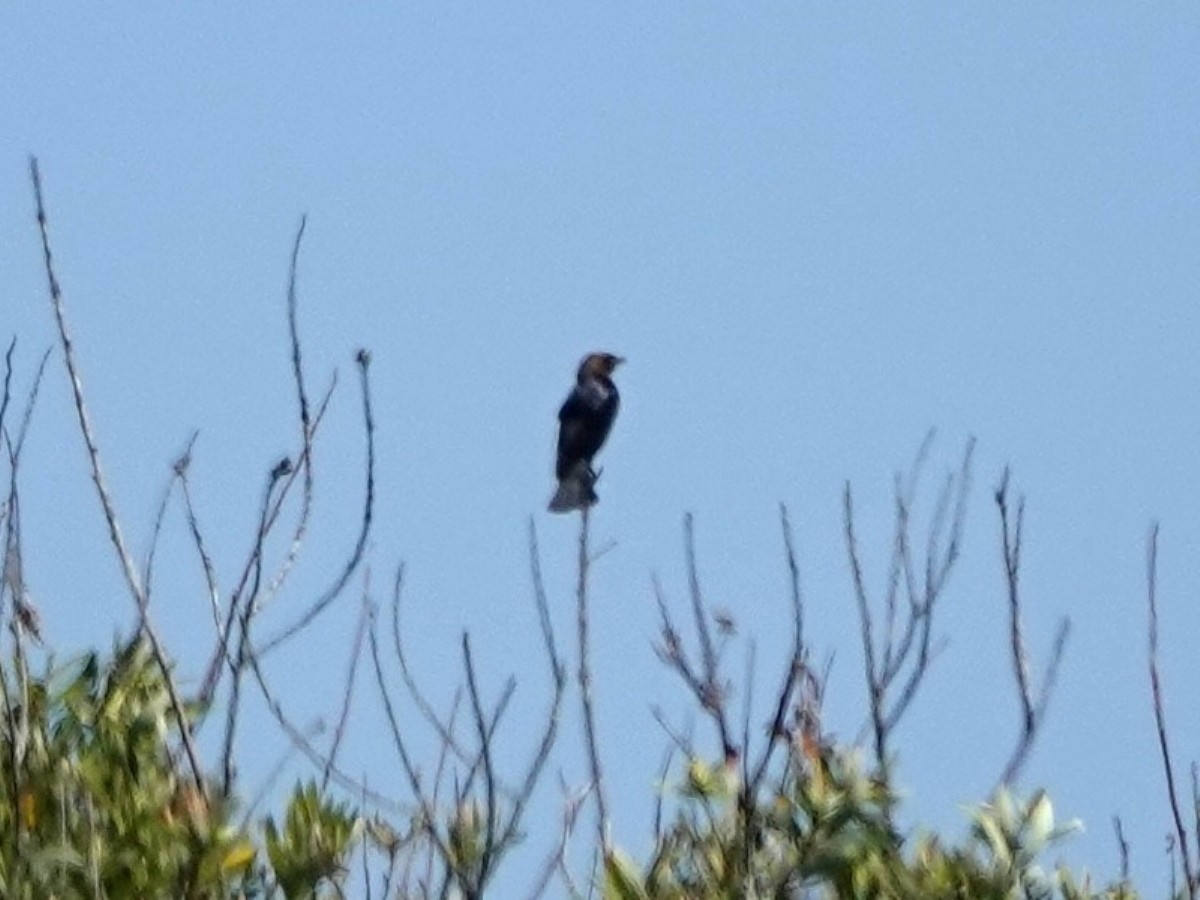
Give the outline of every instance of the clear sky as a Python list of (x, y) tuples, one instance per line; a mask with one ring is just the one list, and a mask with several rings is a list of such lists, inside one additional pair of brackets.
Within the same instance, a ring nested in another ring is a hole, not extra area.
[[(377, 600), (400, 560), (409, 566), (407, 632), (417, 669), (442, 701), (457, 677), (457, 634), (469, 627), (485, 673), (519, 677), (510, 741), (515, 762), (546, 695), (529, 588), (525, 527), (536, 518), (559, 637), (571, 634), (574, 520), (548, 516), (555, 412), (583, 352), (608, 348), (630, 359), (618, 375), (625, 405), (605, 454), (595, 540), (617, 542), (595, 569), (596, 692), (620, 843), (644, 857), (657, 768), (667, 740), (649, 714), (656, 702), (682, 720), (690, 705), (650, 650), (657, 623), (650, 578), (657, 571), (676, 604), (685, 599), (680, 519), (695, 512), (705, 589), (757, 641), (761, 683), (774, 683), (788, 614), (777, 504), (788, 503), (796, 526), (814, 654), (836, 654), (826, 717), (848, 739), (864, 719), (858, 631), (840, 527), (840, 491), (849, 478), (862, 500), (863, 540), (873, 585), (884, 581), (891, 477), (935, 425), (934, 477), (952, 467), (969, 435), (979, 439), (965, 548), (937, 628), (950, 641), (897, 740), (908, 820), (965, 832), (962, 807), (988, 792), (1016, 736), (1017, 708), (1006, 652), (1004, 593), (991, 492), (1006, 462), (1029, 501), (1024, 579), (1029, 641), (1038, 673), (1059, 616), (1075, 625), (1048, 724), (1020, 787), (1048, 786), (1061, 816), (1081, 816), (1089, 830), (1065, 848), (1069, 861), (1116, 875), (1112, 814), (1124, 817), (1137, 878), (1154, 892), (1165, 883), (1164, 838), (1169, 826), (1145, 676), (1144, 542), (1151, 519), (1163, 522), (1160, 582), (1168, 714), (1179, 764), (1200, 756), (1194, 649), (1200, 639), (1200, 404), (1200, 6), (1194, 3), (1000, 4), (431, 4), (94, 7), (88, 4), (6, 4), (0, 12), (0, 340), (17, 334), (20, 388), (53, 335), (33, 217), (26, 154), (41, 157), (59, 265), (99, 439), (130, 540), (142, 553), (171, 461), (197, 428), (193, 481), (223, 588), (228, 591), (249, 538), (265, 473), (296, 435), (284, 315), (288, 250), (300, 214), (310, 215), (300, 269), (301, 327), (313, 386), (338, 367), (342, 380), (318, 450), (315, 524), (301, 569), (263, 625), (268, 633), (317, 592), (353, 542), (363, 458), (352, 354), (371, 349), (378, 430), (378, 505), (369, 558)], [(55, 647), (104, 645), (133, 619), (91, 494), (60, 357), (53, 358), (22, 474), (26, 574)], [(358, 612), (354, 593), (270, 664), (295, 719), (333, 716)], [(176, 510), (166, 533), (154, 610), (189, 679), (212, 638), (201, 580)], [(403, 784), (364, 669), (345, 764), (398, 796)], [(287, 746), (265, 722), (243, 748), (248, 794)], [(555, 764), (575, 786), (583, 783), (574, 695)], [(540, 862), (549, 836), (533, 826), (512, 883)], [(539, 796), (546, 822), (558, 803), (551, 781)]]

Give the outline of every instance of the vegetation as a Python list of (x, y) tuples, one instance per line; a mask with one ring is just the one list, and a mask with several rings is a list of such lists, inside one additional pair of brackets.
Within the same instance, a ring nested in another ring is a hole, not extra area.
[[(299, 417), (298, 450), (270, 468), (255, 536), (235, 588), (221, 593), (191, 501), (188, 451), (177, 461), (163, 508), (173, 499), (183, 507), (213, 603), (216, 640), (209, 667), (193, 696), (182, 693), (152, 617), (153, 552), (141, 570), (131, 561), (106, 487), (53, 263), (37, 161), (31, 167), (51, 302), (100, 508), (139, 618), (136, 632), (110, 651), (34, 669), (39, 620), (23, 579), (20, 534), (20, 458), (47, 358), (38, 368), (21, 417), (11, 393), (15, 341), (7, 353), (0, 431), (8, 477), (0, 511), (4, 550), (0, 610), (11, 637), (0, 659), (0, 896), (12, 898), (153, 898), (482, 897), (491, 894), (500, 865), (523, 872), (527, 895), (684, 900), (731, 898), (1133, 898), (1126, 858), (1112, 884), (1047, 864), (1048, 853), (1078, 826), (1057, 821), (1048, 793), (1018, 798), (1009, 792), (1042, 726), (1070, 629), (1064, 621), (1035, 691), (1021, 631), (1020, 560), (1024, 508), (1004, 475), (995, 493), (1008, 591), (1012, 667), (1023, 723), (995, 792), (971, 811), (971, 831), (961, 843), (898, 827), (892, 736), (929, 673), (937, 606), (958, 559), (973, 447), (933, 499), (928, 533), (914, 535), (913, 512), (929, 441), (896, 485), (891, 563), (884, 594), (873, 598), (863, 579), (851, 488), (844, 493), (844, 532), (862, 631), (869, 738), (863, 747), (835, 742), (822, 725), (826, 671), (815, 665), (804, 635), (804, 613), (787, 509), (780, 509), (785, 558), (791, 577), (791, 648), (766, 706), (773, 714), (760, 738), (750, 724), (750, 700), (723, 671), (724, 648), (734, 625), (707, 605), (699, 579), (691, 519), (685, 520), (689, 603), (681, 622), (660, 591), (658, 657), (675, 675), (720, 751), (706, 751), (661, 718), (672, 749), (656, 820), (656, 849), (637, 863), (609, 840), (611, 815), (591, 705), (593, 670), (588, 637), (590, 548), (588, 512), (579, 517), (576, 658), (569, 668), (550, 623), (535, 529), (530, 528), (530, 567), (549, 687), (542, 729), (531, 737), (527, 765), (502, 773), (493, 750), (514, 685), (510, 681), (490, 707), (482, 700), (469, 634), (461, 642), (461, 689), (450, 711), (438, 711), (418, 689), (405, 656), (399, 612), (402, 579), (394, 583), (389, 648), (375, 609), (365, 607), (357, 645), (370, 665), (408, 795), (399, 799), (377, 795), (337, 765), (345, 713), (329, 748), (321, 749), (284, 713), (260, 662), (306, 627), (341, 595), (361, 563), (373, 515), (374, 454), (368, 354), (357, 355), (367, 455), (361, 527), (352, 552), (326, 589), (291, 625), (268, 637), (256, 634), (258, 609), (290, 572), (307, 530), (313, 481), (311, 456), (330, 394), (313, 404), (308, 394), (296, 321), (295, 267), (304, 228), (296, 234), (287, 304)], [(245, 808), (234, 752), (246, 691), (258, 691), (274, 718), (253, 727), (279, 727), (314, 766), (278, 815)], [(590, 783), (566, 800), (553, 848), (532, 862), (511, 852), (524, 838), (529, 800), (544, 780), (568, 692), (580, 701)], [(1177, 828), (1178, 896), (1197, 896), (1197, 864), (1184, 823), (1162, 713), (1154, 590), (1156, 537), (1152, 532), (1148, 585), (1151, 682), (1169, 801)], [(437, 748), (434, 759), (417, 759), (409, 721), (402, 727), (383, 661), (389, 655)], [(219, 734), (220, 760), (205, 767), (195, 747), (199, 732)], [(284, 534), (288, 549), (272, 574), (263, 545), (272, 534)], [(584, 844), (594, 863), (580, 872), (568, 863), (567, 848)]]

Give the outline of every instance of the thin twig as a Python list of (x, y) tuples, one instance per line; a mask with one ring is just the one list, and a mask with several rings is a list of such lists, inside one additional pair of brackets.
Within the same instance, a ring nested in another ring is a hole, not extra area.
[(1192, 864), (1190, 846), (1180, 807), (1169, 746), (1162, 691), (1158, 663), (1158, 615), (1156, 594), (1157, 576), (1157, 560), (1159, 527), (1156, 521), (1151, 527), (1148, 539), (1147, 554), (1147, 595), (1149, 626), (1148, 661), (1154, 714), (1158, 739), (1166, 782), (1167, 793), (1178, 840), (1178, 846), (1187, 891), (1190, 898), (1196, 898), (1197, 883)]
[(881, 767), (885, 765), (887, 736), (884, 713), (884, 687), (878, 681), (872, 617), (862, 567), (855, 529), (853, 500), (850, 482), (844, 484), (843, 506), (844, 533), (853, 579), (855, 596), (858, 609), (869, 703), (874, 739), (875, 760)]
[(702, 704), (709, 712), (719, 735), (724, 761), (730, 762), (740, 757), (740, 752), (732, 740), (725, 699), (727, 694), (726, 686), (721, 683), (719, 671), (719, 657), (714, 647), (700, 583), (695, 551), (694, 523), (692, 514), (688, 513), (684, 520), (686, 566), (688, 571), (689, 593), (700, 646), (703, 671), (703, 692), (700, 698)]
[[(913, 558), (911, 522), (919, 477), (934, 434), (928, 433), (906, 478), (895, 476), (893, 538), (884, 603), (884, 634), (878, 635), (859, 548), (851, 487), (848, 481), (843, 490), (843, 528), (860, 626), (875, 764), (885, 772), (889, 766), (889, 739), (917, 694), (940, 647), (932, 638), (935, 609), (960, 553), (975, 440), (968, 440), (959, 471), (946, 477), (931, 514), (925, 544), (925, 558), (920, 569)], [(899, 594), (903, 587), (908, 607), (900, 625)]]
[(4, 422), (11, 397), (11, 384), (13, 373), (13, 358), (17, 344), (17, 339), (15, 334), (11, 339), (5, 355), (5, 375), (2, 394), (0, 398), (0, 432), (2, 432)]
[(579, 664), (578, 674), (584, 722), (585, 741), (597, 806), (598, 849), (607, 857), (611, 850), (608, 808), (596, 731), (590, 662), (588, 601), (589, 597), (589, 510), (585, 506), (582, 511), (578, 549), (577, 612)]
[(145, 634), (162, 675), (197, 789), (207, 804), (208, 793), (193, 740), (190, 723), (179, 694), (164, 647), (150, 619), (148, 599), (141, 584), (134, 562), (125, 544), (113, 501), (104, 477), (98, 448), (83, 395), (82, 384), (66, 319), (61, 289), (54, 270), (39, 167), (36, 157), (30, 157), (30, 170), (36, 202), (36, 214), (41, 240), (49, 292), (65, 362), (72, 387), (76, 412), (90, 462), (92, 478), (108, 526), (111, 542), (117, 554), (126, 583), (138, 609), (141, 629)]
[(1112, 821), (1116, 838), (1118, 845), (1120, 865), (1120, 876), (1122, 884), (1128, 884), (1130, 875), (1130, 848), (1125, 836), (1120, 816), (1114, 814)]
[(299, 416), (301, 447), (297, 460), (296, 470), (303, 473), (301, 503), (287, 551), (274, 576), (269, 580), (267, 590), (253, 599), (259, 609), (276, 596), (294, 566), (307, 533), (313, 502), (313, 444), (315, 436), (315, 425), (311, 417), (309, 401), (304, 375), (302, 346), (299, 335), (297, 277), (299, 256), (308, 217), (302, 214), (293, 243), (289, 266), (287, 293), (287, 313), (293, 380), (296, 390)]
[(401, 607), (404, 583), (405, 569), (402, 563), (397, 569), (393, 585), (391, 609), (391, 616), (393, 647), (400, 669), (403, 681), (418, 710), (435, 732), (442, 743), (454, 753), (457, 758), (464, 762), (468, 761), (469, 755), (458, 743), (453, 734), (453, 729), (441, 721), (433, 707), (419, 687), (409, 665), (402, 638), (401, 617)]
[(368, 631), (368, 640), (378, 687), (391, 733), (415, 802), (421, 809), (421, 824), (441, 858), (449, 866), (453, 857), (437, 826), (436, 812), (422, 785), (420, 775), (411, 757), (401, 732), (391, 697), (386, 685), (379, 653), (376, 622), (373, 616)]
[[(289, 742), (266, 777), (260, 784), (241, 816), (239, 828), (243, 830), (251, 829), (256, 819), (258, 809), (267, 798), (299, 748), (295, 743)], [(317, 719), (309, 727), (305, 733), (305, 739), (311, 740), (324, 732), (325, 726), (323, 720)]]
[(548, 857), (540, 876), (528, 895), (528, 900), (538, 900), (545, 892), (556, 871), (565, 871), (566, 866), (565, 859), (566, 853), (579, 813), (591, 788), (590, 785), (577, 793), (565, 797), (562, 825), (560, 829), (557, 847)]
[(541, 574), (539, 553), (535, 527), (530, 519), (530, 541), (531, 575), (534, 599), (550, 672), (552, 687), (552, 696), (546, 715), (546, 723), (515, 797), (506, 825), (500, 838), (500, 844), (505, 847), (515, 840), (519, 826), (528, 803), (540, 779), (552, 748), (556, 740), (567, 678), (566, 669), (561, 660), (551, 621), (548, 602)]
[[(260, 515), (255, 527), (255, 533), (239, 577), (229, 596), (228, 606), (223, 625), (218, 626), (218, 639), (208, 662), (200, 693), (201, 702), (207, 705), (215, 694), (226, 666), (231, 673), (236, 669), (236, 663), (229, 651), (229, 641), (235, 622), (245, 603), (257, 603), (255, 596), (245, 599), (246, 590), (252, 578), (261, 579), (262, 556), (266, 540), (280, 517), (283, 505), (296, 481), (299, 474), (290, 457), (284, 457), (274, 466), (273, 477), (279, 482), (279, 487), (265, 517)], [(314, 437), (323, 420), (337, 384), (336, 370), (312, 422), (312, 433)], [(300, 455), (304, 452), (302, 444)]]
[(154, 568), (160, 538), (168, 506), (176, 485), (181, 477), (181, 469), (180, 460), (190, 457), (192, 446), (197, 436), (194, 431), (188, 446), (172, 466), (170, 475), (164, 487), (156, 513), (149, 546), (143, 571), (143, 581), (148, 599), (152, 596)]
[[(249, 656), (250, 669), (270, 712), (289, 739), (314, 767), (323, 771), (329, 761), (313, 744), (306, 734), (292, 722), (271, 690), (256, 656)], [(365, 789), (360, 779), (350, 775), (336, 765), (330, 767), (330, 780), (347, 791), (362, 792), (364, 798), (379, 809), (396, 814), (407, 815), (412, 811), (399, 802), (374, 790)]]
[(364, 420), (367, 442), (366, 488), (358, 538), (348, 560), (331, 586), (301, 615), (292, 623), (257, 649), (258, 655), (265, 657), (273, 650), (303, 630), (323, 612), (341, 593), (361, 561), (368, 539), (373, 518), (375, 477), (374, 421), (373, 417), (368, 373), (371, 356), (364, 350), (360, 350), (356, 357), (360, 378)]
[[(46, 348), (40, 360), (27, 396), (16, 441), (14, 445), (11, 459), (14, 466), (18, 464), (37, 402), (46, 367), (51, 353), (51, 348)], [(0, 416), (0, 426), (2, 426), (2, 416)], [(7, 389), (7, 373), (6, 375), (6, 391)]]
[(369, 569), (364, 578), (364, 592), (363, 601), (352, 647), (340, 712), (335, 726), (327, 763), (322, 778), (321, 791), (325, 791), (346, 730), (358, 665), (366, 629), (372, 610), (369, 598)]
[(1031, 684), (1021, 619), (1020, 571), (1025, 504), (1023, 495), (1017, 499), (1015, 522), (1011, 520), (1008, 493), (1010, 470), (1006, 467), (994, 495), (1001, 522), (1001, 546), (1007, 591), (1010, 627), (1009, 632), (1011, 657), (1021, 711), (1021, 726), (1017, 742), (996, 786), (1014, 783), (1035, 741), (1055, 686), (1058, 672), (1070, 632), (1070, 619), (1065, 617), (1059, 623), (1041, 688), (1035, 699)]
[[(238, 642), (235, 658), (231, 661), (232, 679), (229, 699), (226, 705), (226, 718), (222, 757), (223, 791), (226, 796), (231, 794), (235, 777), (234, 758), (234, 743), (241, 706), (241, 691), (244, 674), (248, 665), (257, 658), (252, 651), (250, 641), (250, 630), (254, 615), (254, 606), (252, 601), (241, 606), (237, 621), (239, 628)], [(251, 599), (256, 595), (262, 578), (262, 561), (261, 542), (266, 532), (264, 524), (276, 486), (290, 469), (290, 462), (284, 460), (269, 471), (260, 511), (260, 522), (257, 532), (258, 551), (253, 555), (256, 561), (250, 592)], [(231, 602), (231, 611), (236, 607)]]
[(758, 763), (746, 780), (745, 797), (748, 802), (756, 797), (769, 766), (771, 758), (780, 739), (786, 737), (786, 716), (797, 681), (806, 670), (803, 619), (803, 605), (798, 560), (794, 545), (794, 538), (787, 507), (781, 503), (780, 509), (781, 521), (789, 579), (793, 626), (793, 638), (792, 649), (780, 688), (776, 695), (775, 711), (768, 732), (768, 739)]
[(497, 846), (497, 781), (492, 754), (492, 737), (488, 729), (478, 686), (468, 632), (464, 631), (461, 638), (461, 648), (471, 711), (479, 743), (479, 753), (482, 759), (485, 801), (485, 822), (482, 851), (478, 863), (478, 881), (474, 888), (481, 893), (492, 870), (493, 855)]
[[(191, 537), (202, 567), (216, 631), (220, 643), (224, 645), (225, 635), (220, 615), (220, 593), (212, 560), (206, 549), (190, 489), (190, 470), (191, 456), (189, 452), (179, 458), (176, 463), (176, 471), (179, 477), (185, 517)], [(190, 449), (197, 435), (193, 435), (192, 441), (188, 445)]]

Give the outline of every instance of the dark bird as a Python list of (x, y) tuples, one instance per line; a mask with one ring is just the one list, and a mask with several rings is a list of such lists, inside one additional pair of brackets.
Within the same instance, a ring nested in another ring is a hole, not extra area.
[(584, 358), (578, 369), (576, 383), (560, 409), (556, 467), (557, 490), (548, 507), (551, 512), (566, 512), (589, 507), (599, 500), (593, 488), (599, 475), (592, 468), (592, 459), (606, 440), (619, 408), (619, 393), (612, 379), (613, 370), (625, 360), (610, 353), (591, 353)]

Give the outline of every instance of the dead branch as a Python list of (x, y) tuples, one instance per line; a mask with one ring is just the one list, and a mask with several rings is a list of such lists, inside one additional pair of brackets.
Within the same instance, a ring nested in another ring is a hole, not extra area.
[[(561, 872), (569, 883), (570, 877), (566, 861), (566, 854), (579, 813), (592, 787), (586, 787), (572, 795), (563, 786), (564, 803), (562, 824), (560, 828), (558, 842), (554, 851), (549, 854), (538, 879), (528, 895), (529, 900), (538, 900), (545, 892), (556, 871)], [(573, 896), (578, 892), (569, 890)]]
[(591, 689), (592, 681), (590, 659), (588, 602), (589, 598), (589, 569), (591, 560), (589, 546), (589, 509), (585, 506), (581, 512), (581, 521), (578, 548), (577, 611), (578, 647), (579, 656), (578, 675), (584, 723), (585, 741), (593, 786), (596, 795), (597, 813), (598, 847), (606, 858), (611, 851), (610, 838), (610, 822), (595, 724), (594, 704)]
[(175, 468), (179, 478), (184, 513), (191, 538), (201, 564), (214, 621), (219, 647), (225, 647), (225, 632), (220, 613), (220, 591), (217, 583), (215, 570), (210, 555), (206, 549), (190, 488), (190, 470), (191, 456), (189, 452), (176, 461)]
[(308, 217), (302, 214), (294, 240), (290, 259), (287, 292), (287, 313), (293, 380), (296, 389), (301, 436), (301, 448), (297, 457), (297, 471), (303, 473), (301, 504), (286, 554), (263, 596), (254, 598), (260, 608), (276, 596), (294, 565), (307, 532), (312, 506), (314, 477), (313, 472), (313, 453), (314, 429), (304, 375), (302, 347), (299, 336), (297, 278), (299, 256)]
[(376, 619), (373, 613), (368, 631), (368, 639), (378, 687), (395, 746), (415, 802), (421, 810), (421, 827), (432, 842), (441, 858), (447, 862), (453, 858), (439, 830), (436, 811), (423, 786), (420, 774), (403, 738), (390, 693), (387, 688), (379, 652)]
[(1130, 876), (1130, 848), (1125, 836), (1121, 819), (1118, 815), (1113, 815), (1112, 821), (1119, 852), (1121, 884), (1128, 885)]
[(332, 769), (336, 763), (337, 755), (346, 730), (361, 649), (371, 611), (371, 604), (369, 600), (369, 569), (364, 578), (364, 592), (360, 614), (352, 646), (349, 665), (342, 697), (342, 702), (338, 718), (334, 730), (328, 757), (328, 761), (322, 776), (322, 792), (327, 787)]
[(391, 612), (393, 646), (399, 665), (403, 681), (418, 710), (437, 735), (442, 744), (452, 751), (464, 763), (469, 757), (468, 753), (459, 745), (454, 736), (452, 727), (443, 723), (417, 683), (409, 665), (402, 638), (401, 619), (400, 615), (405, 569), (402, 563), (397, 569), (393, 585)]
[(1153, 711), (1165, 778), (1168, 798), (1178, 842), (1178, 849), (1188, 897), (1194, 900), (1200, 887), (1192, 860), (1192, 853), (1182, 815), (1170, 750), (1164, 708), (1163, 695), (1158, 664), (1158, 616), (1156, 592), (1157, 584), (1157, 560), (1159, 527), (1157, 523), (1153, 523), (1150, 530), (1147, 547), (1147, 597), (1149, 626), (1148, 647), (1148, 664), (1151, 687)]
[[(781, 685), (775, 696), (776, 700), (774, 715), (768, 729), (768, 739), (764, 746), (757, 765), (747, 770), (750, 774), (745, 778), (745, 801), (749, 802), (756, 798), (767, 771), (777, 744), (788, 736), (785, 721), (798, 682), (808, 671), (806, 661), (807, 653), (804, 641), (803, 616), (803, 600), (800, 583), (800, 575), (792, 530), (787, 507), (780, 504), (781, 525), (788, 568), (793, 631), (792, 651), (787, 662)], [(746, 756), (748, 761), (750, 752), (747, 745)]]
[(709, 625), (710, 612), (706, 606), (699, 578), (695, 552), (693, 517), (688, 513), (684, 520), (685, 558), (688, 571), (689, 598), (699, 652), (699, 663), (694, 663), (680, 635), (680, 631), (669, 611), (664, 592), (657, 578), (652, 580), (660, 616), (660, 642), (654, 648), (659, 659), (679, 676), (711, 722), (717, 735), (725, 762), (730, 765), (740, 760), (741, 750), (733, 741), (727, 705), (729, 687), (720, 670), (720, 656), (715, 647)]
[(0, 433), (3, 433), (3, 427), (11, 397), (11, 384), (13, 373), (13, 358), (18, 340), (14, 334), (5, 354), (5, 376), (2, 391), (0, 395)]
[(15, 443), (4, 424), (12, 394), (13, 358), (17, 342), (14, 336), (5, 355), (5, 375), (0, 407), (0, 438), (4, 444), (9, 465), (7, 497), (0, 507), (0, 525), (3, 529), (3, 557), (0, 563), (0, 617), (3, 613), (5, 593), (10, 596), (13, 610), (9, 623), (13, 642), (12, 667), (16, 683), (10, 686), (7, 674), (0, 665), (0, 698), (7, 732), (9, 791), (13, 807), (12, 817), (14, 849), (19, 856), (22, 819), (19, 808), (25, 760), (30, 741), (30, 680), (25, 643), (27, 635), (37, 642), (41, 640), (39, 616), (30, 598), (23, 570), (19, 476), (21, 457), (50, 351), (43, 354), (29, 390)]
[(192, 449), (198, 433), (194, 431), (185, 449), (172, 465), (170, 475), (163, 490), (155, 516), (150, 543), (143, 570), (143, 580), (147, 596), (152, 596), (154, 567), (159, 542), (168, 506), (176, 485), (181, 480), (184, 460), (190, 459)]
[(500, 839), (501, 845), (507, 847), (517, 838), (517, 832), (528, 802), (541, 778), (552, 748), (556, 742), (567, 678), (553, 630), (546, 593), (542, 581), (536, 533), (531, 517), (530, 532), (531, 577), (535, 604), (550, 672), (552, 694), (546, 717), (546, 722), (513, 801), (512, 808)]
[(164, 681), (196, 787), (203, 799), (208, 803), (208, 793), (192, 735), (191, 725), (180, 697), (166, 652), (150, 618), (148, 598), (142, 586), (134, 563), (125, 543), (113, 501), (104, 476), (98, 448), (83, 395), (83, 388), (67, 323), (61, 289), (54, 269), (39, 167), (36, 157), (30, 157), (30, 172), (36, 201), (36, 216), (42, 244), (44, 263), (51, 301), (68, 375), (70, 380), (81, 434), (84, 440), (91, 468), (92, 479), (109, 529), (110, 540), (115, 550), (130, 593), (138, 610), (141, 630), (145, 634)]
[(1021, 618), (1020, 570), (1025, 504), (1023, 495), (1017, 499), (1015, 521), (1011, 518), (1008, 494), (1010, 472), (1007, 466), (994, 495), (1002, 526), (1001, 545), (1009, 609), (1011, 657), (1021, 711), (1021, 728), (1016, 744), (996, 786), (1013, 783), (1024, 765), (1036, 739), (1054, 689), (1071, 627), (1070, 619), (1063, 616), (1058, 626), (1041, 687), (1035, 698), (1030, 681), (1028, 659), (1024, 641)]
[[(277, 523), (284, 504), (299, 475), (299, 471), (291, 462), (291, 457), (285, 457), (275, 464), (272, 472), (278, 488), (265, 516), (260, 514), (247, 556), (238, 579), (230, 595), (224, 621), (218, 628), (218, 638), (206, 668), (206, 673), (199, 696), (202, 704), (208, 706), (217, 689), (226, 667), (232, 673), (236, 668), (236, 663), (229, 649), (229, 640), (244, 603), (253, 602), (254, 594), (247, 598), (246, 591), (253, 577), (261, 580), (262, 557), (266, 540)], [(322, 423), (337, 384), (336, 371), (312, 421), (312, 435), (314, 439)], [(303, 444), (298, 455), (303, 455)]]
[(374, 790), (366, 789), (361, 780), (347, 773), (336, 765), (331, 765), (327, 757), (315, 747), (305, 731), (296, 726), (286, 714), (267, 681), (256, 656), (249, 655), (249, 666), (269, 711), (289, 740), (309, 761), (314, 768), (323, 771), (328, 765), (330, 772), (330, 780), (346, 790), (363, 796), (378, 809), (400, 815), (408, 815), (412, 811), (399, 802)]
[[(258, 658), (251, 648), (250, 631), (255, 612), (252, 598), (257, 595), (263, 572), (263, 555), (261, 545), (267, 531), (266, 520), (276, 488), (280, 481), (292, 468), (286, 459), (271, 469), (268, 475), (260, 512), (257, 543), (257, 550), (254, 554), (255, 563), (249, 596), (251, 600), (241, 606), (238, 618), (239, 632), (237, 649), (231, 664), (231, 689), (227, 705), (222, 757), (223, 789), (225, 796), (231, 795), (235, 774), (234, 767), (234, 743), (240, 711), (242, 680), (247, 667), (258, 662)], [(231, 611), (236, 607), (231, 601)]]
[(919, 479), (935, 433), (928, 433), (906, 478), (895, 476), (894, 495), (893, 542), (884, 597), (882, 634), (878, 634), (858, 541), (851, 487), (847, 481), (843, 494), (844, 534), (860, 625), (875, 761), (880, 770), (887, 771), (890, 738), (916, 695), (939, 648), (932, 639), (935, 610), (960, 553), (975, 440), (968, 440), (958, 472), (946, 476), (931, 513), (925, 543), (925, 557), (919, 569), (913, 555), (912, 516)]
[(367, 443), (366, 488), (359, 533), (354, 548), (336, 579), (303, 614), (256, 650), (264, 657), (277, 647), (303, 630), (337, 599), (361, 562), (369, 535), (373, 518), (375, 465), (374, 428), (368, 372), (371, 356), (364, 350), (360, 350), (356, 358), (360, 376), (364, 421)]

